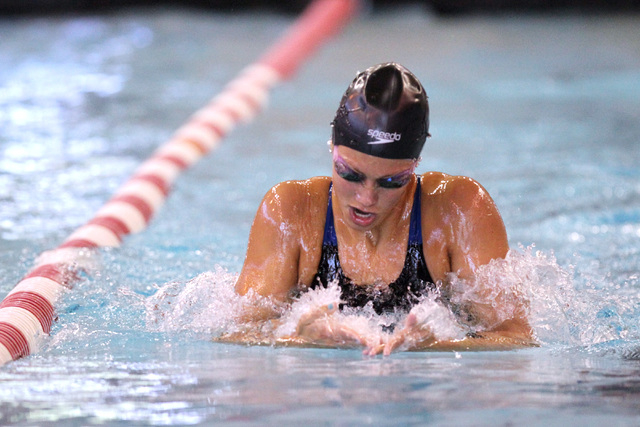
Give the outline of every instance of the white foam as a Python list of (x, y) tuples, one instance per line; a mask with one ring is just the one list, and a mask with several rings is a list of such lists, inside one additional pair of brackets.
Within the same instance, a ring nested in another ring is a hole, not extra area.
[(172, 332), (187, 331), (208, 333), (217, 336), (223, 333), (236, 331), (241, 325), (238, 318), (243, 311), (246, 304), (258, 305), (263, 304), (267, 306), (271, 304), (269, 299), (259, 297), (253, 294), (241, 296), (235, 292), (234, 287), (238, 274), (228, 272), (218, 265), (214, 271), (201, 274), (186, 283), (176, 282), (166, 284), (160, 287), (157, 292), (146, 300), (146, 320), (147, 328), (155, 331)]
[[(411, 311), (419, 325), (432, 330), (438, 341), (463, 338), (466, 332), (488, 330), (515, 316), (525, 316), (533, 329), (535, 338), (542, 344), (587, 346), (624, 337), (631, 326), (620, 325), (621, 316), (615, 310), (623, 310), (626, 305), (605, 298), (594, 290), (576, 289), (572, 272), (559, 266), (554, 257), (529, 248), (511, 251), (504, 260), (496, 260), (479, 269), (475, 281), (465, 281), (452, 274), (449, 278), (451, 282), (450, 304), (436, 292), (426, 296)], [(289, 304), (279, 305), (269, 299), (250, 293), (243, 297), (233, 291), (237, 275), (218, 267), (215, 271), (204, 273), (185, 283), (169, 283), (159, 288), (156, 294), (145, 301), (147, 328), (154, 331), (182, 331), (205, 332), (215, 336), (256, 327), (241, 323), (241, 315), (247, 307), (257, 305), (277, 311), (281, 316), (276, 328), (267, 323), (256, 331), (261, 334), (262, 342), (274, 342), (294, 335), (301, 318), (307, 313), (340, 302), (340, 292), (337, 285), (306, 291)], [(327, 310), (327, 315), (371, 341), (386, 342), (392, 335), (380, 326), (395, 324), (397, 329), (402, 327), (408, 316), (404, 313), (379, 315), (368, 305), (362, 308), (345, 308), (340, 311)], [(494, 316), (480, 321), (468, 320), (465, 307), (468, 303), (491, 305)], [(636, 299), (628, 304), (629, 310), (634, 309)], [(615, 307), (613, 315), (606, 311), (609, 306)]]
[(452, 311), (437, 300), (438, 295), (434, 293), (426, 297), (418, 304), (411, 309), (411, 313), (416, 316), (417, 323), (424, 329), (428, 328), (432, 331), (436, 340), (441, 341), (455, 340), (464, 338), (466, 330), (458, 321)]
[(310, 311), (332, 304), (337, 305), (340, 301), (340, 291), (337, 285), (331, 285), (326, 288), (321, 288), (307, 291), (301, 295), (299, 299), (290, 306), (290, 309), (285, 312), (282, 318), (282, 321), (276, 332), (276, 336), (281, 337), (290, 336), (294, 334), (301, 317)]
[[(618, 292), (607, 292), (606, 288), (610, 286), (604, 278), (591, 279), (575, 272), (572, 266), (566, 268), (560, 267), (553, 255), (534, 250), (534, 246), (526, 248), (512, 249), (504, 260), (496, 260), (478, 269), (476, 280), (472, 283), (450, 276), (453, 292), (451, 299), (454, 305), (461, 307), (468, 301), (480, 304), (490, 304), (495, 310), (495, 317), (488, 321), (468, 324), (470, 328), (478, 331), (491, 328), (507, 319), (520, 314), (527, 318), (539, 343), (564, 346), (589, 346), (608, 341), (627, 338), (631, 331), (637, 330), (637, 326), (624, 324), (625, 313), (633, 310), (638, 298), (623, 300)], [(489, 292), (480, 291), (479, 283), (483, 283), (482, 289), (489, 288)]]

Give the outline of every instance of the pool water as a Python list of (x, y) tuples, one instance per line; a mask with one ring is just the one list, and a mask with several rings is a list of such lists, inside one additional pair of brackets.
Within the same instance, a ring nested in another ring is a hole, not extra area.
[[(269, 105), (251, 124), (237, 128), (218, 149), (178, 179), (167, 202), (144, 232), (127, 237), (122, 248), (103, 250), (93, 269), (61, 300), (52, 333), (34, 355), (0, 367), (0, 425), (174, 424), (297, 425), (412, 425), (637, 425), (640, 421), (640, 285), (637, 280), (640, 254), (640, 40), (637, 36), (638, 15), (514, 15), (437, 18), (419, 8), (407, 7), (362, 16), (302, 68), (295, 78), (274, 90)], [(517, 351), (401, 353), (369, 359), (358, 350), (251, 347), (210, 342), (211, 337), (228, 326), (232, 284), (241, 267), (250, 225), (262, 195), (278, 181), (330, 174), (330, 163), (325, 143), (338, 99), (357, 70), (388, 59), (401, 62), (421, 78), (430, 96), (432, 132), (419, 169), (473, 176), (490, 191), (504, 217), (513, 251), (506, 263), (489, 271), (502, 280), (520, 284), (532, 303), (531, 319), (541, 347)], [(193, 113), (265, 50), (291, 22), (291, 17), (265, 13), (217, 14), (174, 8), (127, 10), (100, 15), (58, 16), (0, 20), (0, 298), (10, 291), (42, 252), (55, 247), (77, 227), (89, 219), (130, 174)]]

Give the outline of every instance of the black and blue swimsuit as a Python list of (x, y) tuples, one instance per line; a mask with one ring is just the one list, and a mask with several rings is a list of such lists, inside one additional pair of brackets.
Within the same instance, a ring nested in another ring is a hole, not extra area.
[(418, 302), (420, 297), (424, 295), (434, 288), (433, 281), (424, 260), (421, 225), (420, 180), (418, 179), (414, 197), (410, 220), (408, 244), (403, 270), (395, 281), (387, 286), (380, 289), (369, 286), (356, 285), (344, 274), (339, 261), (337, 237), (335, 230), (330, 187), (323, 241), (321, 261), (311, 286), (312, 290), (320, 286), (326, 287), (336, 279), (341, 290), (341, 298), (343, 302), (340, 306), (362, 307), (371, 302), (376, 313), (380, 314), (401, 311), (407, 312)]

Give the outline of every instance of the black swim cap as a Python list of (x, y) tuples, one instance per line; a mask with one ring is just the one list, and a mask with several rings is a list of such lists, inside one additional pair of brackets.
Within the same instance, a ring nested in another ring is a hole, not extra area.
[(384, 63), (372, 67), (358, 74), (343, 96), (332, 125), (332, 140), (334, 145), (342, 145), (373, 156), (392, 159), (417, 159), (428, 136), (429, 118), (429, 110), (426, 92), (416, 77), (404, 67), (396, 63)]

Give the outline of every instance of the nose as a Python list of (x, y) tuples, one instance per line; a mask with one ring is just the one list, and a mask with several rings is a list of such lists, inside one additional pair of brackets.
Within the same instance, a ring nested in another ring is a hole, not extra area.
[(370, 183), (366, 182), (360, 185), (356, 193), (356, 199), (362, 207), (369, 207), (373, 206), (377, 203), (378, 199), (378, 193), (376, 188), (375, 183)]

